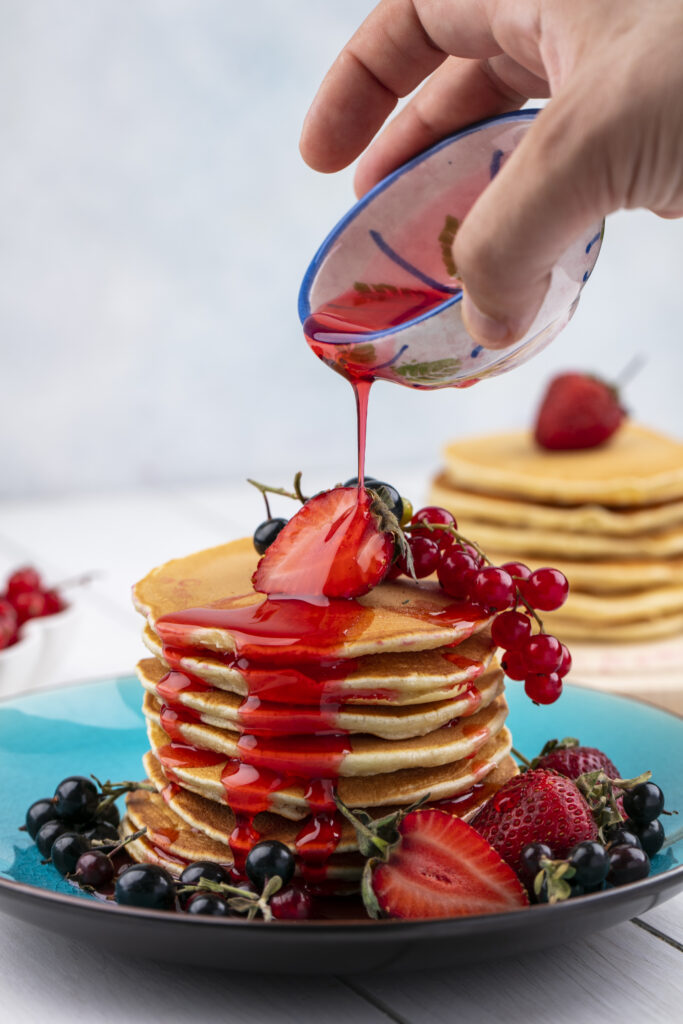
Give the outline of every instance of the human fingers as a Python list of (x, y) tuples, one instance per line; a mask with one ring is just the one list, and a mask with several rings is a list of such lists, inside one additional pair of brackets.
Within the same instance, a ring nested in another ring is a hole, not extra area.
[(381, 0), (341, 52), (323, 81), (304, 122), (300, 143), (302, 156), (311, 167), (326, 172), (338, 170), (350, 163), (368, 144), (394, 108), (398, 98), (409, 94), (444, 61), (448, 52), (464, 57), (489, 57), (501, 51), (491, 32), (483, 4), (470, 0), (449, 0), (447, 11), (432, 0)]
[(355, 177), (355, 192), (359, 197), (398, 166), (450, 134), (476, 121), (519, 108), (529, 96), (548, 96), (548, 83), (504, 54), (482, 61), (468, 59), (450, 58), (436, 70), (418, 92), (374, 141), (359, 162)]

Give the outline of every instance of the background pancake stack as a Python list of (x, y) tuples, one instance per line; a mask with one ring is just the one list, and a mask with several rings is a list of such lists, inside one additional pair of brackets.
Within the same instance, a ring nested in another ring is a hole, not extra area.
[(655, 687), (667, 673), (675, 687), (683, 684), (683, 469), (683, 444), (634, 423), (626, 422), (605, 446), (573, 451), (546, 451), (536, 445), (530, 432), (517, 432), (463, 440), (445, 448), (445, 466), (434, 482), (429, 501), (447, 508), (455, 515), (462, 531), (475, 537), (492, 561), (523, 560), (532, 568), (549, 564), (564, 571), (572, 589), (565, 605), (547, 618), (551, 629), (572, 646), (576, 681), (589, 678), (599, 684), (605, 673), (656, 671)]
[[(188, 860), (210, 859), (242, 869), (245, 854), (258, 839), (279, 839), (296, 852), (298, 870), (310, 883), (340, 885), (358, 880), (361, 868), (355, 834), (335, 808), (334, 791), (352, 808), (365, 808), (378, 817), (425, 796), (468, 819), (516, 769), (510, 756), (502, 673), (494, 655), (487, 620), (459, 607), (434, 583), (391, 582), (354, 601), (335, 602), (325, 608), (298, 601), (270, 601), (252, 591), (250, 581), (257, 559), (250, 541), (243, 540), (172, 562), (152, 572), (133, 589), (136, 606), (146, 617), (144, 641), (152, 655), (138, 664), (151, 750), (144, 756), (145, 771), (158, 792), (137, 791), (129, 797), (123, 831), (147, 827), (147, 835), (128, 847), (134, 858), (163, 864), (177, 875)], [(283, 622), (299, 631), (296, 646), (279, 647)]]

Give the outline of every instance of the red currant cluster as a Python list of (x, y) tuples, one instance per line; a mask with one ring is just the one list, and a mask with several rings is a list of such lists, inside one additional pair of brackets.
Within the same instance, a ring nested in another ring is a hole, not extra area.
[[(504, 650), (502, 665), (510, 679), (524, 681), (526, 694), (537, 704), (549, 704), (557, 700), (562, 691), (562, 680), (572, 665), (568, 648), (552, 635), (545, 633), (537, 611), (551, 612), (563, 606), (569, 591), (568, 581), (560, 571), (549, 567), (531, 571), (524, 563), (510, 562), (498, 567), (490, 564), (481, 550), (458, 534), (456, 518), (444, 508), (426, 507), (416, 512), (405, 526), (416, 578), (423, 578), (435, 572), (443, 589), (456, 600), (469, 601), (497, 614), (492, 626), (492, 637), (496, 645)], [(404, 556), (392, 566), (391, 577), (409, 572), (407, 562)], [(537, 622), (541, 632), (533, 633), (531, 618)]]
[(51, 615), (63, 610), (66, 605), (56, 589), (46, 589), (38, 572), (33, 567), (24, 567), (13, 572), (8, 578), (5, 593), (0, 596), (0, 650), (17, 642), (19, 627), (29, 619)]

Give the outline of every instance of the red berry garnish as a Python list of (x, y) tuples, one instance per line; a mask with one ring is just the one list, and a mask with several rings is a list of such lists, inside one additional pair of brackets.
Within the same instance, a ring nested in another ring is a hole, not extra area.
[(504, 611), (495, 618), (492, 625), (492, 638), (496, 646), (503, 648), (507, 651), (518, 651), (531, 634), (531, 626), (527, 616), (517, 611)]
[(10, 627), (12, 630), (16, 629), (17, 623), (17, 614), (13, 604), (6, 600), (0, 598), (0, 623)]
[(8, 647), (15, 641), (16, 631), (6, 620), (2, 619), (0, 622), (0, 651)]
[(520, 580), (527, 580), (531, 574), (531, 570), (524, 563), (518, 562), (507, 562), (500, 567), (509, 573), (518, 584)]
[(526, 678), (527, 672), (526, 666), (518, 652), (514, 651), (506, 651), (501, 660), (501, 664), (504, 671), (509, 678), (516, 681), (522, 681)]
[(40, 591), (43, 585), (41, 578), (35, 569), (27, 566), (17, 570), (9, 577), (7, 585), (7, 596), (14, 604), (14, 599), (19, 593)]
[[(433, 539), (419, 535), (408, 538), (408, 544), (412, 554), (415, 576), (419, 579), (429, 576), (436, 571), (440, 560), (440, 551), (435, 534)], [(402, 572), (408, 574), (407, 565), (402, 556), (399, 560)]]
[(502, 569), (489, 566), (479, 571), (473, 582), (471, 594), (473, 601), (488, 609), (500, 611), (510, 607), (515, 602), (516, 590), (515, 585), (509, 573)]
[(456, 547), (452, 547), (443, 552), (437, 571), (439, 581), (443, 589), (451, 596), (462, 601), (469, 598), (473, 583), (478, 571), (478, 567), (473, 558)]
[(537, 704), (547, 705), (555, 702), (560, 696), (562, 692), (562, 680), (556, 672), (548, 674), (537, 674), (529, 675), (525, 681), (525, 692), (532, 701)]
[(55, 589), (44, 592), (45, 604), (43, 615), (45, 616), (55, 614), (62, 611), (67, 606), (57, 591)]
[(45, 604), (45, 594), (39, 591), (24, 591), (16, 594), (13, 599), (13, 603), (16, 611), (18, 622), (20, 625), (29, 619), (39, 617), (44, 614)]
[(384, 582), (394, 580), (403, 574), (404, 570), (401, 563), (401, 560), (398, 559), (391, 564), (384, 578)]
[(569, 672), (572, 665), (572, 658), (569, 649), (563, 644), (561, 644), (562, 654), (560, 664), (556, 670), (558, 675), (563, 679)]
[(569, 592), (569, 584), (563, 573), (556, 569), (545, 567), (533, 571), (528, 579), (521, 583), (520, 590), (525, 600), (535, 609), (551, 612), (556, 610), (562, 606), (566, 600)]
[(525, 642), (520, 652), (528, 674), (543, 673), (555, 673), (562, 661), (562, 646), (559, 640), (552, 635), (540, 633), (532, 636)]
[[(437, 524), (449, 526), (457, 529), (457, 522), (451, 513), (443, 508), (430, 506), (418, 510), (411, 519), (411, 525), (418, 527), (422, 524)], [(453, 539), (452, 534), (446, 530), (429, 530), (426, 526), (422, 529), (411, 529), (411, 536), (424, 536), (436, 541), (440, 548), (445, 549), (450, 546)]]
[(312, 898), (307, 890), (292, 883), (272, 896), (269, 904), (274, 918), (281, 920), (309, 919), (312, 915), (313, 907)]

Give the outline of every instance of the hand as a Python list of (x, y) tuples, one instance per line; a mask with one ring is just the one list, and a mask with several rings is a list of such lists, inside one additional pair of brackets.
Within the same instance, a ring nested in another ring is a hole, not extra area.
[(323, 82), (304, 123), (300, 152), (313, 168), (328, 172), (343, 168), (365, 149), (401, 97), (424, 85), (369, 148), (358, 165), (355, 182), (359, 196), (397, 166), (450, 133), (483, 118), (521, 107), (529, 97), (552, 97), (519, 146), (465, 218), (454, 244), (454, 256), (465, 286), (463, 313), (468, 330), (480, 343), (494, 348), (507, 346), (524, 334), (542, 303), (554, 262), (574, 239), (592, 223), (619, 208), (645, 207), (665, 217), (683, 217), (683, 2), (677, 0), (382, 0), (342, 51)]

